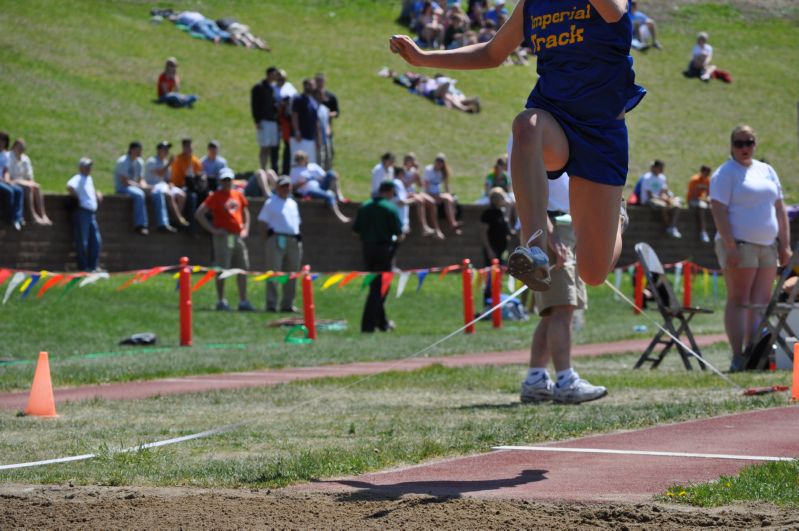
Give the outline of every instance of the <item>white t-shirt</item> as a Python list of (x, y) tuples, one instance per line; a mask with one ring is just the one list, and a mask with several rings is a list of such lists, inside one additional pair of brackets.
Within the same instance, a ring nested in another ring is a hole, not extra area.
[(162, 176), (156, 174), (155, 171), (163, 169), (168, 162), (155, 156), (151, 156), (147, 161), (145, 165), (145, 170), (144, 179), (147, 184), (151, 186), (155, 186), (163, 182), (167, 182), (171, 170), (169, 170)]
[(410, 231), (409, 222), (409, 205), (403, 203), (407, 200), (408, 195), (403, 182), (399, 179), (393, 177), (392, 180), (395, 186), (395, 197), (392, 202), (397, 206), (400, 216), (400, 221), (403, 233), (407, 233)]
[(386, 180), (394, 180), (394, 172), (393, 167), (385, 168), (382, 163), (378, 163), (372, 170), (372, 188), (371, 192), (373, 196), (376, 194), (381, 183)]
[(73, 176), (67, 183), (67, 187), (75, 191), (78, 197), (79, 207), (96, 213), (98, 206), (97, 197), (92, 178), (91, 175), (87, 176), (79, 173)]
[(558, 178), (553, 180), (548, 178), (548, 183), (549, 189), (547, 210), (552, 211), (560, 211), (566, 213), (570, 213), (569, 192), (569, 175), (565, 172)]
[(692, 61), (697, 57), (701, 55), (707, 56), (708, 61), (712, 58), (713, 50), (712, 46), (706, 43), (702, 47), (697, 43), (693, 48), (691, 57)]
[[(312, 190), (321, 190), (320, 181), (325, 178), (326, 172), (322, 167), (315, 163), (309, 163), (306, 167), (296, 166), (292, 167), (290, 175), (292, 186), (299, 194), (306, 194)], [(308, 182), (299, 187), (298, 182), (305, 180)]]
[(290, 196), (284, 199), (275, 194), (266, 201), (259, 212), (258, 219), (263, 222), (276, 233), (295, 235), (300, 234), (300, 227), (301, 221), (297, 202)]
[[(768, 164), (755, 160), (747, 167), (730, 158), (715, 171), (710, 180), (710, 199), (718, 201), (727, 206), (729, 219), (734, 239), (762, 245), (771, 245), (776, 239), (779, 227), (774, 204), (783, 197), (780, 181), (774, 169)], [(721, 238), (717, 233), (716, 239)]]
[(437, 195), (441, 193), (441, 187), (443, 180), (443, 173), (435, 169), (432, 164), (425, 167), (423, 178), (423, 182), (427, 183), (427, 191), (431, 194)]
[(641, 195), (641, 205), (647, 205), (652, 198), (658, 198), (663, 191), (667, 191), (668, 189), (666, 178), (664, 174), (653, 174), (652, 172), (648, 172), (642, 176)]
[(34, 179), (33, 171), (31, 162), (28, 156), (23, 152), (18, 159), (14, 151), (8, 153), (8, 167), (9, 175), (11, 180), (20, 180), (33, 181)]

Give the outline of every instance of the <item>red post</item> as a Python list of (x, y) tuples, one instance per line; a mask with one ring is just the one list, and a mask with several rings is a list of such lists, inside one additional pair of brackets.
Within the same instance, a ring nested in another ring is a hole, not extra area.
[(683, 262), (683, 307), (687, 308), (691, 307), (692, 301), (692, 263), (687, 260)]
[[(501, 301), (501, 288), (502, 274), (498, 258), (492, 259), (491, 272), (491, 284), (492, 306), (497, 306)], [(492, 313), (493, 328), (502, 328), (502, 312), (501, 308), (497, 308)]]
[(179, 284), (179, 301), (180, 323), (180, 346), (192, 346), (192, 311), (191, 288), (191, 271), (188, 257), (180, 257)]
[[(474, 320), (474, 304), (472, 288), (472, 271), (469, 258), (462, 261), (462, 266), (461, 270), (462, 274), (463, 298), (464, 324), (469, 323)], [(465, 332), (467, 334), (471, 334), (475, 333), (475, 327), (473, 323), (466, 327)]]
[(640, 314), (644, 304), (643, 284), (644, 276), (642, 265), (640, 263), (636, 263), (635, 268), (634, 291), (634, 301), (636, 306), (633, 312), (637, 315)]
[(313, 299), (313, 290), (309, 264), (302, 267), (302, 289), (303, 295), (304, 317), (305, 325), (308, 330), (308, 337), (313, 340), (316, 340), (315, 314), (315, 307)]

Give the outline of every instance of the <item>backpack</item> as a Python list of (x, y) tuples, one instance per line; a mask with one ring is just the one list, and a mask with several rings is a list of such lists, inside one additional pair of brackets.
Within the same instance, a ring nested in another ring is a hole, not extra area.
[(764, 330), (759, 338), (750, 342), (742, 354), (743, 360), (742, 364), (743, 370), (756, 371), (763, 371), (768, 369), (769, 365), (769, 357), (771, 353), (772, 335), (769, 331)]

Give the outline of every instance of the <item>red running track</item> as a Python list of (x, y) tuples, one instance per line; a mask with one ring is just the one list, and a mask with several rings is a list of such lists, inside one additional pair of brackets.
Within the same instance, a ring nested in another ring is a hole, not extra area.
[[(422, 494), (438, 496), (593, 502), (644, 502), (674, 486), (716, 480), (722, 475), (734, 475), (743, 467), (761, 461), (678, 457), (665, 457), (502, 450), (485, 454), (452, 459), (407, 468), (294, 486), (292, 490), (323, 492), (339, 492), (343, 495), (368, 493), (379, 497), (396, 498), (406, 494)], [(743, 455), (752, 456), (799, 457), (799, 406), (790, 406), (630, 431), (614, 433), (534, 446)]]
[[(337, 365), (242, 372), (97, 385), (54, 389), (56, 403), (85, 400), (97, 397), (110, 400), (140, 399), (155, 396), (268, 386), (299, 380), (372, 374), (394, 370), (410, 371), (438, 364), (450, 367), (493, 365), (526, 364), (529, 360), (529, 352), (525, 350), (479, 353), (437, 357), (423, 357), (405, 360), (354, 363)], [(573, 357), (581, 357), (644, 351), (649, 342), (650, 338), (604, 343), (578, 345), (573, 348)], [(0, 393), (0, 409), (23, 409), (27, 404), (28, 392)], [(701, 347), (724, 341), (727, 336), (716, 334), (695, 337)], [(57, 364), (51, 364), (51, 372), (57, 376)]]

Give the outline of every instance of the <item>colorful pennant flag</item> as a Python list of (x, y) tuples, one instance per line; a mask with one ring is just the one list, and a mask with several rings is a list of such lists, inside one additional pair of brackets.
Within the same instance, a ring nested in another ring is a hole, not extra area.
[(220, 279), (225, 279), (235, 275), (241, 274), (245, 274), (246, 272), (245, 270), (237, 268), (236, 268), (224, 270), (220, 273), (219, 278)]
[(71, 289), (81, 281), (81, 276), (75, 276), (70, 278), (68, 282), (66, 283), (65, 288), (62, 292), (58, 300), (60, 301)]
[(291, 276), (289, 273), (273, 276), (269, 279), (269, 282), (278, 282), (276, 283), (281, 284), (285, 285), (287, 283)]
[(61, 274), (56, 274), (48, 279), (42, 286), (37, 293), (36, 298), (40, 298), (49, 290), (56, 285), (63, 279), (65, 275)]
[(342, 279), (344, 278), (345, 274), (343, 273), (337, 273), (328, 278), (323, 284), (321, 290), (323, 291), (329, 288), (334, 285)]
[(41, 273), (39, 274), (33, 274), (26, 282), (27, 285), (24, 290), (20, 299), (24, 300), (28, 295), (32, 289), (36, 284), (45, 274)]
[(217, 271), (213, 270), (209, 270), (200, 280), (196, 282), (192, 288), (191, 292), (195, 292), (198, 290), (204, 285), (216, 277)]
[(411, 272), (401, 272), (399, 278), (398, 282), (396, 298), (400, 297), (404, 291), (409, 279)]
[(269, 271), (255, 277), (252, 281), (259, 282), (264, 281), (268, 279), (274, 275), (274, 271)]
[(710, 277), (708, 269), (704, 268), (706, 269), (703, 269), (703, 295), (706, 300), (709, 294), (709, 289)]
[(338, 285), (339, 288), (343, 288), (345, 286), (360, 275), (360, 273), (358, 272), (349, 272)]
[(417, 290), (416, 288), (417, 293), (421, 290), (424, 280), (428, 274), (430, 272), (426, 269), (422, 269), (422, 270), (417, 271), (417, 277), (418, 281)]
[(394, 272), (383, 272), (381, 275), (381, 297), (385, 297), (390, 288), (394, 276)]
[(444, 267), (441, 271), (439, 279), (440, 278), (444, 278), (448, 273), (454, 271), (462, 269), (460, 265), (451, 265)]
[(12, 271), (7, 269), (0, 269), (0, 285), (1, 285), (12, 275)]
[(101, 279), (106, 279), (110, 278), (109, 273), (105, 272), (101, 272), (99, 273), (92, 273), (83, 278), (80, 282), (79, 285), (80, 288), (87, 286), (96, 282)]
[(11, 279), (7, 287), (6, 292), (3, 299), (3, 304), (5, 305), (11, 296), (12, 292), (26, 279), (26, 275), (21, 272), (16, 272)]
[(364, 276), (364, 279), (360, 289), (361, 289), (361, 291), (371, 283), (377, 275), (376, 273), (369, 273)]

